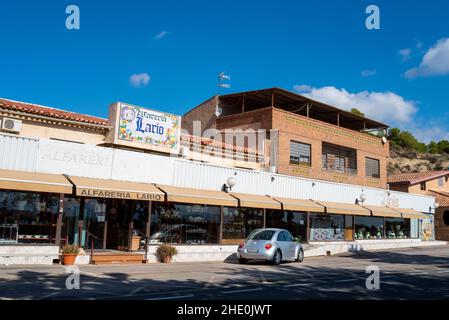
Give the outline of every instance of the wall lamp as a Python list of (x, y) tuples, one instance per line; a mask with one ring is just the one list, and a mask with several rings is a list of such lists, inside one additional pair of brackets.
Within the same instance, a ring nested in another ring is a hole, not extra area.
[(356, 198), (355, 203), (357, 204), (361, 204), (359, 203), (363, 204), (364, 202), (365, 200), (366, 202), (367, 197), (363, 190), (362, 191), (362, 192), (359, 197), (360, 198)]
[(223, 183), (222, 189), (224, 192), (228, 192), (232, 190), (232, 187), (234, 187), (236, 183), (236, 181), (235, 177), (231, 176), (230, 177), (229, 176), (224, 184)]

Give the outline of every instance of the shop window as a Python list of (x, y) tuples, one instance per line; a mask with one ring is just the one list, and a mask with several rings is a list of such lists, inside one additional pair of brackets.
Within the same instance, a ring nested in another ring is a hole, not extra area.
[(79, 231), (80, 205), (81, 199), (73, 197), (67, 196), (64, 199), (64, 210), (62, 230), (61, 235), (65, 242), (71, 244), (79, 244), (80, 238)]
[(221, 214), (220, 207), (203, 205), (187, 204), (169, 203), (167, 204), (159, 204), (155, 205), (151, 216), (151, 231), (150, 244), (166, 243), (183, 244), (195, 244), (218, 243), (219, 239)]
[(445, 210), (447, 211), (444, 211), (443, 216), (443, 221), (446, 226), (449, 226), (449, 210)]
[(354, 224), (355, 228), (354, 239), (380, 239), (384, 238), (384, 218), (380, 217), (370, 217), (356, 216)]
[(443, 187), (444, 185), (444, 177), (442, 177), (438, 179), (438, 185), (439, 187)]
[(54, 194), (8, 191), (0, 191), (0, 229), (2, 241), (16, 241), (19, 243), (54, 243), (56, 236), (56, 226), (59, 209), (59, 195)]
[(366, 177), (380, 178), (380, 161), (377, 159), (375, 159), (367, 157), (365, 161), (365, 167)]
[(263, 228), (264, 221), (262, 209), (242, 208), (233, 208), (225, 207), (224, 210), (223, 233), (224, 242), (233, 242), (229, 240), (233, 240), (238, 241), (246, 238), (253, 231), (260, 228)]
[(310, 241), (323, 241), (344, 240), (344, 222), (345, 220), (343, 215), (336, 215), (314, 214), (310, 214)]
[(290, 141), (290, 164), (303, 165), (311, 166), (311, 145), (294, 141)]
[(299, 241), (306, 242), (307, 232), (307, 213), (305, 212), (286, 211), (276, 210), (267, 210), (266, 215), (266, 228), (278, 228), (287, 230), (295, 237), (299, 239)]
[(386, 218), (385, 220), (386, 232), (386, 237), (390, 239), (401, 239), (410, 238), (411, 236), (410, 219), (392, 218)]

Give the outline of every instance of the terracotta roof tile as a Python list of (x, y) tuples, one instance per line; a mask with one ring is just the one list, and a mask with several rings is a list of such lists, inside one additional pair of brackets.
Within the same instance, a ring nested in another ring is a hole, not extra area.
[(23, 112), (31, 114), (44, 116), (53, 118), (79, 122), (82, 123), (93, 124), (103, 126), (108, 126), (108, 120), (103, 118), (67, 111), (33, 104), (5, 99), (0, 98), (0, 108), (13, 111)]
[(443, 170), (441, 171), (430, 171), (415, 173), (405, 173), (388, 176), (388, 180), (387, 178), (389, 184), (414, 184), (425, 181), (432, 180), (438, 178), (442, 176), (449, 175), (449, 170)]
[(442, 191), (430, 190), (430, 191), (436, 199), (436, 201), (440, 207), (449, 207), (449, 192)]

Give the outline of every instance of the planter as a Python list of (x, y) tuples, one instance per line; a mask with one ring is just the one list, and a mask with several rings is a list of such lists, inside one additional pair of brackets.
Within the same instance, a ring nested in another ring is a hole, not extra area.
[(172, 257), (170, 256), (165, 256), (163, 257), (162, 258), (162, 263), (170, 263), (172, 261)]
[(76, 258), (79, 255), (77, 254), (63, 254), (62, 257), (62, 264), (65, 265), (74, 265)]

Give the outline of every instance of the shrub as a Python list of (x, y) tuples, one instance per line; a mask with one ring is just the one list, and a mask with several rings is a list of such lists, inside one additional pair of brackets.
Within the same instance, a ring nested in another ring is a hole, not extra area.
[(76, 245), (70, 245), (68, 244), (63, 246), (62, 251), (63, 254), (78, 254), (80, 250), (80, 248)]
[(177, 249), (171, 245), (167, 244), (161, 244), (156, 250), (156, 254), (162, 261), (165, 257), (169, 257), (171, 258), (178, 253)]

